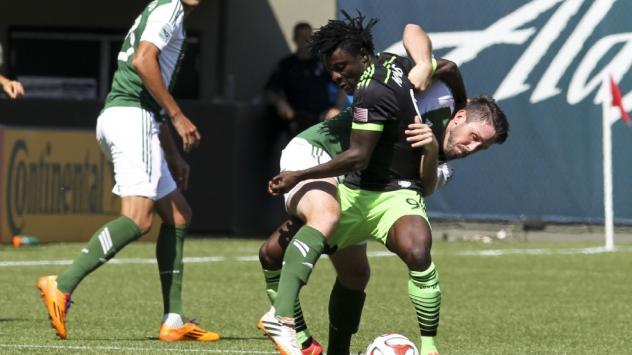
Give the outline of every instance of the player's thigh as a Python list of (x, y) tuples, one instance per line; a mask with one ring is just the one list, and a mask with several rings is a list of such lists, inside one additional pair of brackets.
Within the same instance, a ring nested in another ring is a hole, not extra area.
[(372, 233), (376, 228), (380, 216), (374, 216), (377, 218), (368, 218), (368, 204), (372, 196), (365, 195), (372, 195), (372, 192), (348, 188), (343, 184), (339, 184), (338, 189), (337, 200), (340, 206), (340, 218), (333, 233), (328, 239), (327, 243), (331, 250), (341, 250), (356, 245), (369, 239), (373, 239), (376, 237)]
[[(371, 219), (377, 219), (377, 223), (375, 228), (372, 232), (376, 239), (386, 245), (394, 230), (403, 231), (403, 228), (397, 228), (403, 221), (411, 219), (415, 221), (415, 226), (420, 226), (423, 222), (430, 228), (423, 198), (417, 191), (405, 189), (398, 190), (380, 193), (378, 197), (374, 198), (370, 205), (368, 214)], [(410, 230), (417, 231), (416, 227)]]
[(159, 134), (160, 126), (149, 111), (135, 107), (113, 107), (104, 110), (98, 119), (97, 128), (97, 139), (102, 149), (113, 164), (116, 184), (112, 191), (121, 197), (132, 196), (141, 196), (156, 200), (160, 199), (173, 190), (176, 186), (169, 172), (159, 140)]
[(370, 268), (366, 252), (367, 248), (366, 242), (361, 244), (350, 246), (341, 250), (339, 250), (329, 256), (332, 263), (336, 271), (338, 281), (346, 288), (354, 290), (363, 290), (365, 289), (370, 277)]
[(297, 216), (307, 224), (321, 231), (325, 236), (329, 236), (333, 231), (339, 219), (340, 213), (340, 208), (337, 199), (337, 182), (335, 178), (311, 180), (302, 182), (295, 187), (296, 190), (289, 201), (288, 210), (291, 214)]
[[(280, 171), (295, 171), (307, 169), (330, 161), (331, 157), (321, 148), (313, 145), (308, 141), (300, 137), (294, 137), (283, 150), (280, 159)], [(301, 189), (299, 185), (305, 185), (300, 184), (284, 195), (286, 208), (290, 214), (295, 214), (298, 202), (302, 199), (302, 194), (308, 189)], [(311, 185), (316, 188), (323, 188), (329, 192), (329, 187), (316, 185)], [(324, 181), (337, 181), (332, 178), (330, 179), (321, 179)]]
[(176, 189), (157, 201), (155, 205), (156, 211), (160, 216), (163, 222), (163, 223), (173, 225), (187, 225), (191, 223), (192, 211), (190, 206), (180, 191)]
[(121, 198), (121, 214), (131, 219), (139, 228), (142, 234), (146, 233), (151, 228), (153, 211), (155, 201), (146, 197), (138, 196), (125, 196)]

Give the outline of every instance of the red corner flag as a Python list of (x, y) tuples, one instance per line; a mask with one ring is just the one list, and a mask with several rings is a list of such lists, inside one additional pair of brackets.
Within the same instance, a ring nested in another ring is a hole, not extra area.
[(629, 126), (632, 124), (631, 119), (625, 109), (623, 105), (622, 99), (621, 92), (615, 81), (613, 79), (610, 75), (610, 86), (612, 98), (612, 106), (616, 106), (620, 109), (621, 117), (625, 123)]

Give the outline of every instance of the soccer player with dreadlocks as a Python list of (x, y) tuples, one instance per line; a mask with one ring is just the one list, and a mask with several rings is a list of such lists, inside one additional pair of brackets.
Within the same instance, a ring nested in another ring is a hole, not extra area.
[(437, 353), (434, 338), (438, 324), (440, 293), (437, 274), (430, 258), (431, 234), (421, 195), (423, 187), (434, 186), (438, 158), (439, 154), (456, 158), (468, 155), (506, 138), (506, 118), (492, 101), (484, 98), (475, 100), (471, 109), (459, 110), (453, 118), (446, 117), (447, 126), (443, 136), (441, 149), (430, 127), (425, 124), (426, 136), (417, 143), (423, 149), (417, 150), (411, 147), (404, 132), (415, 115), (415, 105), (411, 97), (412, 86), (406, 76), (412, 70), (409, 61), (391, 54), (374, 55), (370, 30), (376, 21), (372, 20), (364, 27), (364, 16), (352, 18), (345, 13), (346, 21), (331, 21), (314, 34), (313, 48), (331, 70), (333, 80), (350, 94), (355, 90), (352, 127), (349, 148), (326, 163), (298, 171), (285, 171), (270, 181), (269, 188), (274, 193), (287, 192), (303, 180), (324, 178), (346, 174), (344, 185), (337, 187), (342, 217), (336, 229), (327, 236), (311, 226), (308, 217), (306, 225), (299, 230), (285, 254), (274, 307), (262, 318), (260, 325), (275, 342), (281, 353), (300, 354), (300, 350), (292, 342), (294, 327), (294, 308), (300, 287), (305, 284), (314, 264), (327, 245), (332, 249), (340, 250), (356, 245), (369, 237), (380, 241), (399, 256), (409, 267), (409, 295), (416, 309), (422, 337), (422, 354)]

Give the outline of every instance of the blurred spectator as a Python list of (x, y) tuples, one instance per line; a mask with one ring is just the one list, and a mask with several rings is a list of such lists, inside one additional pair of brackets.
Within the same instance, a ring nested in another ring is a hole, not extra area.
[(322, 120), (331, 118), (337, 114), (346, 103), (347, 97), (331, 80), (328, 72), (321, 61), (311, 55), (308, 46), (312, 33), (312, 28), (310, 24), (305, 22), (299, 22), (294, 26), (293, 35), (293, 40), (296, 45), (296, 51), (280, 60), (276, 68), (269, 78), (265, 88), (265, 99), (274, 109), (279, 118), (284, 122), (290, 138), (310, 126)]
[[(11, 80), (7, 78), (0, 74), (0, 85), (2, 89), (11, 99), (15, 99), (24, 96), (24, 89), (22, 85), (19, 81)], [(2, 60), (3, 56), (2, 47), (0, 43), (0, 67), (2, 67)]]

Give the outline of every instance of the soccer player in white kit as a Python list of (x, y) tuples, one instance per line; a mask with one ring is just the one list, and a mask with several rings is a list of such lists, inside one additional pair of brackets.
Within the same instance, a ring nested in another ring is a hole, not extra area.
[(72, 293), (83, 278), (113, 257), (118, 251), (150, 230), (154, 211), (158, 213), (163, 221), (157, 241), (156, 252), (164, 305), (164, 313), (159, 332), (159, 339), (166, 341), (192, 340), (203, 341), (217, 341), (220, 335), (203, 329), (193, 322), (184, 320), (181, 298), (183, 270), (183, 243), (192, 214), (191, 209), (180, 191), (186, 189), (189, 175), (189, 166), (180, 155), (165, 121), (170, 121), (182, 139), (184, 151), (189, 151), (198, 145), (201, 137), (196, 127), (181, 110), (169, 91), (173, 84), (183, 56), (186, 36), (184, 20), (193, 8), (199, 4), (199, 0), (153, 0), (135, 20), (126, 37), (118, 56), (118, 68), (114, 75), (112, 86), (97, 122), (97, 139), (104, 153), (113, 162), (116, 184), (112, 191), (121, 197), (121, 216), (103, 225), (92, 237), (81, 253), (61, 275), (42, 276), (37, 284), (48, 312), (51, 324), (60, 338), (65, 339), (67, 335), (65, 320)]

